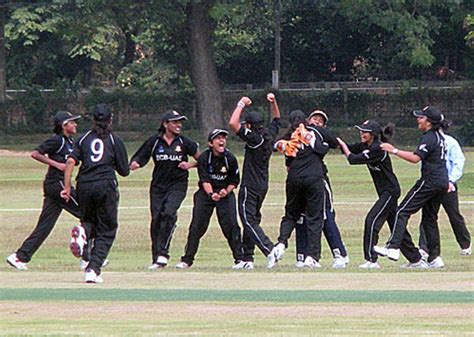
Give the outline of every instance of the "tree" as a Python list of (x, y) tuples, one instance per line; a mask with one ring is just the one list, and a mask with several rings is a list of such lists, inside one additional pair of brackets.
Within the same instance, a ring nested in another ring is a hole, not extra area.
[(6, 99), (6, 83), (5, 68), (6, 64), (5, 59), (4, 34), (5, 16), (6, 7), (5, 6), (5, 2), (2, 0), (0, 2), (0, 105), (4, 103)]
[(216, 70), (212, 40), (212, 36), (213, 28), (209, 12), (214, 3), (214, 0), (205, 0), (201, 1), (191, 0), (187, 7), (187, 19), (189, 32), (188, 51), (190, 60), (191, 76), (192, 81), (195, 87), (198, 111), (198, 115), (202, 132), (206, 135), (212, 128), (224, 126), (222, 114), (223, 110), (221, 90), (221, 85)]

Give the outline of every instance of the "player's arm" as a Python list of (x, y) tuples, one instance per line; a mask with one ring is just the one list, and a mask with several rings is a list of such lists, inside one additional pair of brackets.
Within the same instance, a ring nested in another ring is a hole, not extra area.
[(130, 173), (130, 168), (128, 164), (128, 157), (126, 149), (124, 144), (120, 138), (114, 137), (115, 142), (116, 164), (116, 170), (118, 174), (124, 177), (128, 176)]
[(133, 171), (145, 166), (148, 162), (152, 154), (153, 145), (157, 141), (156, 137), (152, 136), (143, 144), (131, 158), (129, 168)]
[(60, 195), (64, 200), (69, 201), (70, 198), (71, 188), (72, 172), (73, 174), (74, 166), (76, 165), (76, 161), (71, 155), (67, 160), (65, 165), (64, 176), (64, 188), (61, 192)]
[(240, 181), (240, 179), (238, 165), (237, 159), (232, 155), (228, 156), (229, 162), (229, 176), (227, 177), (228, 185), (224, 188), (219, 191), (220, 198), (224, 198), (235, 189), (238, 185)]
[(270, 103), (272, 115), (273, 120), (274, 119), (280, 119), (281, 117), (280, 109), (279, 108), (275, 95), (272, 93), (268, 93), (266, 99), (267, 97), (267, 101)]
[(245, 96), (240, 99), (235, 108), (229, 122), (229, 127), (233, 132), (237, 134), (241, 128), (240, 119), (242, 112), (245, 107), (250, 105), (253, 102), (247, 97)]
[(44, 154), (40, 153), (38, 150), (34, 150), (31, 154), (31, 158), (32, 158), (42, 163), (53, 167), (61, 171), (65, 171), (65, 164), (63, 163), (58, 162), (49, 158), (49, 157)]
[(400, 150), (396, 148), (392, 144), (388, 143), (382, 143), (380, 146), (382, 150), (391, 153), (404, 160), (415, 164), (421, 161), (422, 158), (417, 154), (409, 151)]

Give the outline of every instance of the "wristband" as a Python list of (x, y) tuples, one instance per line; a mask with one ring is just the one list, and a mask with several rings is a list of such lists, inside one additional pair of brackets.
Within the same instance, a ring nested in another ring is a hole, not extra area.
[(208, 195), (211, 200), (214, 193), (213, 192), (209, 192)]
[(392, 151), (393, 154), (396, 155), (398, 154), (399, 150), (396, 148), (395, 147)]
[(244, 102), (240, 101), (237, 103), (237, 106), (241, 108), (245, 108), (245, 106), (246, 106)]

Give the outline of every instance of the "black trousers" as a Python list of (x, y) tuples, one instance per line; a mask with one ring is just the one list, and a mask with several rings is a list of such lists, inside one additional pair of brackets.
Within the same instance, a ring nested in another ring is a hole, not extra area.
[(81, 220), (87, 232), (87, 237), (95, 237), (92, 243), (90, 260), (88, 268), (92, 269), (98, 274), (100, 274), (103, 263), (107, 257), (115, 239), (118, 227), (118, 210), (119, 194), (117, 180), (100, 180), (102, 181), (84, 182), (77, 183), (77, 193), (82, 215)]
[(420, 178), (408, 193), (400, 204), (397, 209), (395, 224), (390, 238), (387, 245), (391, 248), (401, 248), (404, 246), (405, 255), (410, 262), (416, 262), (422, 257), (415, 246), (407, 229), (407, 224), (411, 215), (422, 209), (422, 216), (427, 239), (430, 256), (428, 259), (429, 263), (440, 254), (440, 241), (439, 230), (437, 224), (437, 213), (439, 209), (440, 197), (446, 193), (447, 187), (441, 187)]
[[(397, 205), (398, 195), (393, 195), (387, 192), (383, 192), (369, 211), (365, 219), (363, 243), (364, 253), (364, 257), (366, 261), (376, 262), (378, 258), (378, 254), (372, 248), (377, 245), (379, 237), (379, 233), (386, 220), (391, 231), (394, 227)], [(410, 250), (407, 250), (402, 240), (401, 250), (404, 255), (410, 256)]]
[(285, 214), (280, 225), (280, 234), (278, 240), (279, 243), (283, 243), (287, 248), (289, 239), (294, 228), (302, 213), (306, 214), (308, 244), (307, 255), (312, 257), (319, 262), (321, 254), (321, 236), (323, 228), (324, 188), (322, 177), (316, 177), (310, 176), (303, 178), (295, 178), (287, 179), (286, 186), (286, 197)]
[(267, 192), (266, 190), (260, 191), (253, 189), (248, 186), (241, 186), (238, 197), (238, 207), (240, 219), (243, 226), (243, 261), (253, 261), (254, 257), (255, 244), (266, 257), (270, 253), (273, 248), (273, 242), (268, 237), (260, 225), (261, 221), (261, 208)]
[[(336, 215), (334, 207), (332, 189), (328, 178), (325, 178), (324, 182), (324, 218), (323, 233), (334, 257), (336, 253), (342, 256), (347, 256), (347, 251), (343, 242), (336, 220)], [(302, 215), (302, 220), (297, 223), (295, 232), (296, 242), (296, 255), (297, 261), (304, 261), (306, 255), (308, 243), (307, 232), (307, 224), (305, 215)]]
[(152, 186), (150, 189), (150, 207), (152, 220), (151, 221), (150, 229), (152, 257), (152, 263), (156, 263), (158, 256), (164, 256), (169, 259), (169, 250), (172, 237), (176, 227), (177, 217), (177, 212), (183, 201), (186, 195), (186, 188), (184, 189), (179, 188), (163, 190)]
[(235, 263), (243, 259), (241, 236), (240, 228), (237, 222), (236, 202), (234, 192), (230, 193), (227, 197), (216, 202), (211, 200), (207, 194), (201, 188), (193, 195), (193, 211), (192, 220), (189, 229), (186, 247), (184, 256), (180, 260), (190, 265), (192, 265), (199, 246), (200, 240), (204, 235), (208, 229), (213, 211), (216, 209), (219, 224), (231, 250)]
[[(459, 208), (459, 204), (458, 193), (457, 185), (455, 185), (456, 189), (454, 192), (447, 193), (441, 196), (441, 203), (448, 217), (451, 226), (455, 235), (456, 240), (459, 245), (461, 249), (467, 249), (471, 244), (471, 236), (467, 228), (464, 218), (460, 212)], [(420, 224), (420, 228), (419, 247), (428, 252), (429, 252), (426, 238), (425, 227), (430, 225), (425, 223), (427, 219), (422, 217), (422, 220)], [(439, 212), (437, 210), (436, 214)], [(439, 211), (439, 204), (438, 209)]]
[(51, 182), (44, 182), (43, 187), (44, 196), (42, 210), (36, 226), (33, 231), (17, 251), (17, 257), (23, 262), (29, 262), (32, 257), (49, 235), (54, 227), (63, 209), (65, 209), (75, 217), (80, 218), (80, 213), (75, 190), (71, 187), (71, 198), (69, 202), (67, 202), (60, 197), (60, 193), (63, 189), (63, 184), (61, 180)]

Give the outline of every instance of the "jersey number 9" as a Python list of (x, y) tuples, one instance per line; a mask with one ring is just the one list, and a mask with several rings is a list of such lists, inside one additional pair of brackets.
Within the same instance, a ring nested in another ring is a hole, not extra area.
[(94, 139), (91, 144), (91, 152), (94, 154), (90, 156), (92, 162), (98, 162), (103, 158), (104, 150), (104, 144), (102, 140), (100, 139)]

